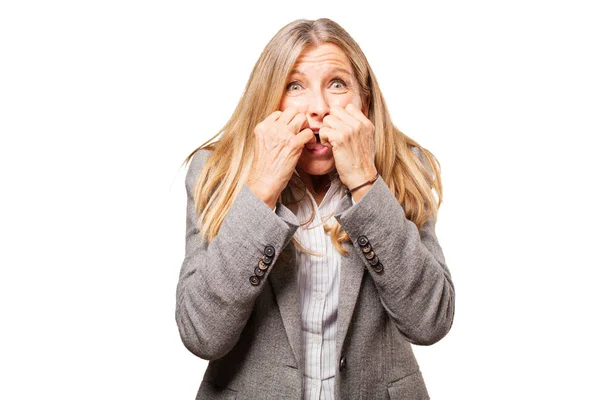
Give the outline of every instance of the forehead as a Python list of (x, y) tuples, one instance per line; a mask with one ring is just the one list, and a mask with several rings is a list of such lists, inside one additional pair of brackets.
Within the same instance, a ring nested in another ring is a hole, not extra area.
[(306, 48), (296, 60), (294, 67), (295, 71), (303, 73), (307, 71), (304, 70), (330, 68), (339, 67), (345, 69), (350, 73), (352, 73), (352, 67), (349, 59), (342, 49), (336, 45), (331, 43), (326, 43)]

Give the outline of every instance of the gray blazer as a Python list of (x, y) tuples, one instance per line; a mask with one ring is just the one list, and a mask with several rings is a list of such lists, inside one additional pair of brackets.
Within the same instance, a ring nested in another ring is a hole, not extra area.
[[(196, 178), (210, 152), (202, 150), (193, 157), (186, 177), (187, 201), (187, 224), (185, 254), (177, 289), (176, 320), (183, 343), (193, 354), (210, 361), (197, 395), (196, 399), (301, 399), (303, 382), (299, 290), (297, 281), (294, 246), (291, 239), (299, 225), (297, 218), (288, 208), (278, 203), (276, 214), (244, 185), (223, 222), (216, 238), (207, 246), (197, 228), (192, 192)], [(353, 206), (350, 197), (344, 197), (334, 215), (353, 242), (343, 244), (350, 254), (342, 257), (336, 352), (338, 363), (335, 384), (335, 399), (423, 399), (430, 398), (410, 344), (430, 345), (444, 337), (451, 328), (454, 314), (454, 287), (431, 221), (418, 230), (415, 224), (405, 218), (404, 210), (380, 177), (361, 200)], [(264, 271), (263, 277), (255, 277), (258, 264)]]

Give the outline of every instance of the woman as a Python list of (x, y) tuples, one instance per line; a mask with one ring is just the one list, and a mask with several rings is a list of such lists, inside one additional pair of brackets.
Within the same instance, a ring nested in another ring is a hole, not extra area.
[(360, 47), (339, 25), (328, 19), (294, 21), (279, 31), (266, 47), (255, 66), (241, 101), (215, 143), (201, 145), (186, 159), (191, 162), (186, 181), (188, 196), (186, 250), (178, 286), (176, 317), (182, 341), (191, 352), (210, 361), (198, 393), (197, 399), (389, 399), (429, 398), (410, 344), (430, 345), (446, 335), (452, 324), (454, 312), (454, 288), (433, 228), (441, 196), (439, 166), (432, 155), (393, 126), (374, 75)]

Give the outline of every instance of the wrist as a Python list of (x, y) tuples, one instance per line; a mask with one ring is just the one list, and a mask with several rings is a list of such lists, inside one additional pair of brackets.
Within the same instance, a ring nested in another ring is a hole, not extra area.
[(362, 172), (357, 171), (352, 174), (353, 175), (343, 176), (343, 178), (340, 174), (340, 179), (349, 190), (356, 188), (362, 184), (369, 181), (378, 178), (378, 170), (374, 167)]
[(340, 179), (348, 189), (352, 191), (357, 188), (369, 181), (375, 181), (379, 176), (377, 169), (373, 168), (365, 173), (355, 173), (354, 175), (345, 177), (340, 177)]
[(270, 189), (267, 185), (254, 181), (248, 181), (246, 184), (251, 191), (269, 207), (272, 209), (276, 207), (277, 197), (278, 199), (279, 194)]
[(351, 193), (352, 200), (356, 203), (357, 202), (365, 196), (366, 194), (370, 189), (374, 183), (370, 183), (357, 189)]

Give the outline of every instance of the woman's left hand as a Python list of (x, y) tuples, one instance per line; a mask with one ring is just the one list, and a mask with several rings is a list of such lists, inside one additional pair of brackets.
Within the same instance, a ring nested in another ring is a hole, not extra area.
[(375, 128), (372, 122), (363, 114), (361, 110), (351, 103), (344, 108), (335, 106), (331, 107), (329, 115), (324, 117), (319, 136), (322, 144), (332, 148), (336, 169), (343, 184), (350, 189), (372, 179), (378, 174), (374, 161), (375, 153), (374, 132)]

